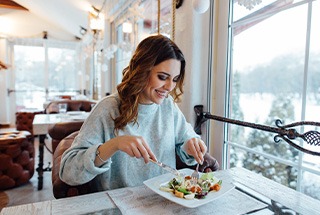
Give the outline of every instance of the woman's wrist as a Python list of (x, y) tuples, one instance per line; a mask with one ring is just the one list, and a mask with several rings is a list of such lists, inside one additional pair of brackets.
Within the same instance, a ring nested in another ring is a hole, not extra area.
[(98, 166), (100, 166), (108, 161), (109, 158), (118, 150), (117, 147), (117, 140), (115, 140), (115, 138), (112, 139), (98, 146), (96, 151), (96, 155), (95, 164)]
[(102, 163), (106, 163), (108, 161), (103, 159), (102, 159), (100, 155), (100, 150), (99, 149), (101, 145), (100, 144), (97, 148), (96, 152), (96, 156)]

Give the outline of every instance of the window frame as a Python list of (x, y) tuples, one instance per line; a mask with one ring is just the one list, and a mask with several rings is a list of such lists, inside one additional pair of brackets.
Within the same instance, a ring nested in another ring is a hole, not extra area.
[[(213, 25), (216, 32), (213, 46), (212, 47), (214, 53), (212, 66), (213, 74), (211, 81), (212, 84), (211, 109), (209, 110), (212, 114), (229, 117), (230, 115), (229, 111), (231, 103), (229, 103), (230, 99), (230, 76), (231, 48), (230, 44), (232, 43), (231, 28), (229, 28), (231, 25), (229, 17), (232, 9), (233, 0), (225, 1), (220, 0), (216, 5), (213, 15)], [(301, 187), (302, 172), (306, 171), (320, 176), (320, 170), (319, 170), (303, 165), (302, 152), (300, 152), (298, 162), (292, 162), (264, 153), (257, 152), (245, 146), (232, 142), (228, 141), (228, 127), (227, 123), (215, 122), (214, 120), (210, 120), (209, 125), (210, 135), (210, 153), (220, 161), (222, 169), (229, 169), (229, 146), (235, 147), (258, 154), (260, 154), (267, 158), (269, 158), (281, 163), (294, 167), (298, 169), (297, 184), (297, 190), (300, 191)], [(306, 42), (306, 53), (310, 44), (311, 8), (312, 0), (307, 0), (305, 1), (301, 1), (290, 7), (299, 6), (302, 4), (308, 4), (308, 21), (307, 32), (309, 35)], [(305, 100), (307, 86), (303, 86), (303, 99)], [(305, 64), (308, 62), (308, 55), (306, 55)], [(301, 111), (302, 112), (305, 110), (305, 103)], [(301, 113), (302, 119), (304, 119), (304, 114)], [(305, 80), (303, 84), (307, 84)]]
[[(80, 62), (81, 54), (81, 42), (52, 41), (52, 40), (41, 39), (19, 38), (15, 38), (8, 42), (8, 50), (10, 58), (9, 59), (12, 65), (14, 65), (14, 48), (16, 45), (21, 46), (35, 47), (39, 47), (43, 48), (44, 62), (44, 85), (45, 98), (48, 99), (49, 93), (53, 94), (57, 91), (52, 91), (48, 90), (49, 86), (49, 71), (48, 64), (49, 62), (48, 49), (52, 48), (56, 48), (69, 49), (74, 51)], [(16, 93), (11, 94), (10, 92), (14, 92), (19, 89), (15, 89), (16, 76), (14, 66), (12, 71), (9, 75), (9, 85), (8, 93), (10, 104), (10, 108), (8, 109), (8, 113), (10, 117), (10, 122), (15, 122), (16, 100)], [(76, 80), (77, 85), (77, 89), (73, 90), (75, 94), (81, 94), (85, 88), (84, 78), (80, 78), (80, 75), (76, 75), (77, 81)], [(76, 64), (76, 71), (82, 71), (81, 77), (85, 77), (85, 73), (86, 73), (84, 64)], [(63, 92), (58, 91), (62, 94)]]

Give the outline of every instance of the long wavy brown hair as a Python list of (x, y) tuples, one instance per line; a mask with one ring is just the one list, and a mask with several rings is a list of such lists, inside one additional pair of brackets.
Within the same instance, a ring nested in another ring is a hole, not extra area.
[(117, 87), (118, 92), (120, 99), (119, 112), (120, 110), (120, 116), (114, 119), (115, 127), (115, 131), (123, 129), (129, 122), (137, 123), (139, 98), (141, 93), (147, 85), (149, 80), (152, 68), (166, 60), (173, 59), (179, 60), (181, 63), (181, 67), (179, 77), (177, 81), (176, 86), (170, 93), (176, 103), (181, 101), (180, 97), (183, 93), (183, 85), (185, 73), (185, 64), (186, 66), (184, 55), (175, 43), (167, 37), (162, 35), (157, 35), (153, 36), (150, 36), (141, 41), (137, 47), (129, 64), (123, 71), (123, 75), (122, 82)]

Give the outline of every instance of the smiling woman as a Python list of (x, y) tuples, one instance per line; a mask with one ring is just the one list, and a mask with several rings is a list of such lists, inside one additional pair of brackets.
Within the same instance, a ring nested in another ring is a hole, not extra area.
[(99, 191), (131, 186), (142, 185), (143, 181), (149, 178), (163, 174), (164, 170), (149, 164), (150, 159), (162, 161), (172, 167), (176, 167), (176, 153), (183, 163), (190, 166), (200, 163), (201, 167), (208, 167), (209, 163), (213, 165), (211, 170), (216, 170), (215, 159), (211, 156), (206, 157), (207, 148), (201, 137), (197, 135), (176, 104), (182, 96), (186, 62), (183, 54), (179, 47), (168, 37), (160, 34), (150, 36), (140, 41), (127, 67), (124, 68), (122, 81), (117, 87), (116, 92), (99, 101), (82, 126), (80, 131), (70, 147), (62, 155), (60, 170), (60, 177), (66, 183), (72, 185), (85, 184), (93, 178), (97, 178), (99, 186)]

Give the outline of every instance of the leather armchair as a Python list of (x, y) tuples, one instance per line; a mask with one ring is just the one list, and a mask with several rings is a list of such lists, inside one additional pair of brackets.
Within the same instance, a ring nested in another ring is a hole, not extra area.
[(71, 197), (74, 196), (87, 194), (95, 192), (99, 191), (98, 190), (96, 186), (95, 179), (92, 180), (82, 185), (76, 186), (71, 186), (65, 183), (60, 179), (59, 175), (59, 171), (60, 167), (61, 157), (64, 151), (70, 147), (74, 139), (78, 133), (78, 131), (76, 131), (65, 138), (59, 143), (53, 155), (52, 177), (53, 193), (54, 197), (58, 199), (59, 198)]
[(28, 182), (34, 173), (34, 160), (35, 152), (33, 143), (31, 135), (28, 131), (18, 131), (16, 132), (10, 132), (0, 135), (0, 190), (8, 189), (19, 186)]
[(37, 111), (35, 112), (16, 112), (16, 129), (20, 131), (27, 131), (31, 133), (32, 136), (33, 134), (33, 125), (32, 125), (34, 118), (36, 114), (40, 114), (44, 112), (42, 111)]
[(85, 100), (56, 100), (58, 101), (53, 101), (48, 104), (44, 112), (47, 114), (51, 114), (58, 113), (59, 111), (58, 104), (65, 103), (67, 104), (67, 111), (81, 111), (90, 112), (91, 110), (91, 106), (92, 104), (96, 104), (96, 102)]
[(70, 134), (76, 131), (80, 130), (81, 127), (83, 123), (83, 121), (75, 121), (73, 122), (60, 122), (53, 125), (48, 131), (49, 136), (52, 138), (52, 152), (54, 153), (58, 145), (62, 139), (66, 137)]

